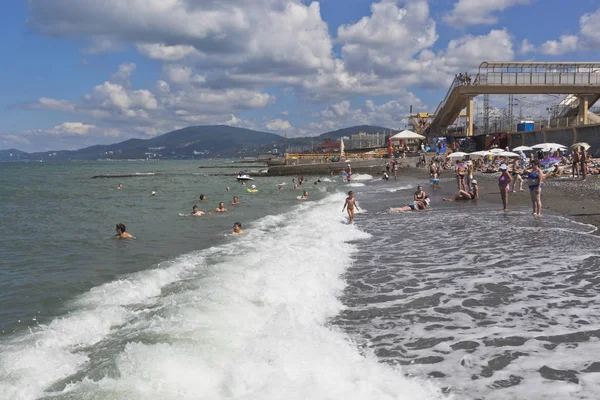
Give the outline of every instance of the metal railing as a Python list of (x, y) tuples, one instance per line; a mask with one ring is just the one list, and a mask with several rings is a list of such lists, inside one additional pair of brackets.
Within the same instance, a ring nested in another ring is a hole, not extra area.
[(591, 72), (491, 72), (480, 74), (477, 84), (490, 86), (497, 85), (508, 86), (512, 85), (517, 86), (545, 86), (549, 85), (576, 86), (596, 86), (600, 85), (600, 73)]

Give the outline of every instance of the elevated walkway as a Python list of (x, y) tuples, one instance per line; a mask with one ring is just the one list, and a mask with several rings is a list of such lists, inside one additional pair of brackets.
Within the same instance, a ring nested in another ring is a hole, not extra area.
[(477, 95), (486, 94), (494, 95), (511, 94), (557, 94), (574, 95), (578, 99), (577, 108), (577, 125), (584, 125), (588, 123), (588, 113), (589, 105), (600, 99), (600, 63), (552, 63), (512, 62), (482, 62), (479, 67), (479, 72), (472, 81), (459, 77), (454, 79), (445, 97), (437, 108), (429, 130), (429, 135), (443, 135), (447, 127), (452, 125), (462, 110), (466, 108), (467, 122), (467, 136), (473, 136), (473, 100)]

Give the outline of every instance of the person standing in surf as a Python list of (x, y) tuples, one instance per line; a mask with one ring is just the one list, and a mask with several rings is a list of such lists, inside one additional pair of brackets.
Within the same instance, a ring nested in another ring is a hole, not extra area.
[(342, 212), (347, 209), (347, 211), (349, 218), (349, 223), (353, 223), (354, 221), (354, 209), (359, 210), (359, 208), (355, 200), (354, 194), (353, 191), (349, 191)]
[(544, 174), (539, 167), (539, 160), (532, 161), (532, 169), (529, 173), (527, 177), (527, 183), (529, 187), (532, 204), (533, 211), (533, 215), (540, 216), (542, 204), (541, 199), (541, 193), (543, 185)]
[(501, 198), (503, 206), (503, 210), (506, 211), (508, 210), (508, 197), (510, 185), (512, 181), (512, 177), (508, 172), (506, 164), (501, 164), (500, 167), (501, 175), (498, 180), (498, 184), (500, 191)]

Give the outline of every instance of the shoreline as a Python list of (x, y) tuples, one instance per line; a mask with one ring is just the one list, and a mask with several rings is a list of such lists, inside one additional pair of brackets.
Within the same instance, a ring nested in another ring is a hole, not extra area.
[[(542, 219), (544, 212), (551, 212), (584, 224), (592, 225), (596, 227), (595, 235), (600, 235), (600, 208), (597, 203), (600, 199), (599, 180), (598, 176), (589, 176), (585, 182), (568, 178), (563, 178), (547, 180), (542, 191)], [(499, 205), (499, 209), (503, 208), (497, 183), (498, 174), (488, 174), (476, 173), (475, 178), (478, 182), (480, 199), (486, 202)], [(440, 185), (436, 190), (436, 197), (445, 197), (452, 196), (457, 190), (453, 169), (442, 172)], [(508, 212), (516, 207), (531, 209), (531, 202), (528, 188), (525, 181), (523, 185), (524, 192), (509, 193)], [(410, 168), (402, 168), (401, 175), (426, 180), (425, 191), (431, 191), (428, 171), (424, 169)]]

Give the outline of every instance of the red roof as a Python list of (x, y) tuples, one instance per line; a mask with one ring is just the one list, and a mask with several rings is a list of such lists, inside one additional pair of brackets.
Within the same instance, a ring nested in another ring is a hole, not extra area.
[(330, 142), (325, 142), (319, 145), (319, 148), (328, 149), (339, 149), (340, 147), (340, 142), (336, 142), (328, 141)]

